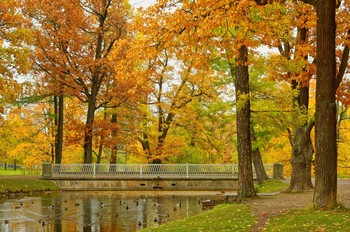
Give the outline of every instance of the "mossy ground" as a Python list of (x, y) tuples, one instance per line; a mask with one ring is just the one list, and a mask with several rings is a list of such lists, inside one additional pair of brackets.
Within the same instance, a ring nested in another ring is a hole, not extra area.
[(258, 193), (268, 193), (281, 191), (285, 190), (288, 186), (288, 184), (283, 182), (279, 180), (273, 179), (269, 179), (265, 181), (264, 182), (264, 183), (260, 185), (259, 184), (255, 184), (255, 188)]

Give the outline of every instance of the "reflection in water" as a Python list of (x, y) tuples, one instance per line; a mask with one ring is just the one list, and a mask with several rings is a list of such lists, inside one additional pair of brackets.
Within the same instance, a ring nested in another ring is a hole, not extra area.
[(172, 220), (180, 219), (200, 213), (202, 210), (201, 201), (216, 193), (204, 192), (109, 192), (105, 191), (101, 192), (80, 191), (78, 192), (65, 192), (36, 196), (24, 197), (20, 199), (14, 199), (0, 200), (0, 231), (11, 231), (30, 232), (34, 231), (57, 232), (89, 232), (136, 231), (148, 227), (154, 227)]

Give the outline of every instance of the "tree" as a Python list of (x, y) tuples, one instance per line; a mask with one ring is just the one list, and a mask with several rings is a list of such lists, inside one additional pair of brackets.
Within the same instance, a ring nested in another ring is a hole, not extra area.
[[(203, 96), (193, 100), (190, 104), (186, 105), (185, 109), (178, 115), (178, 119), (176, 121), (176, 127), (170, 135), (184, 138), (185, 143), (179, 152), (178, 156), (169, 158), (172, 162), (181, 163), (228, 163), (232, 162), (237, 163), (236, 151), (236, 130), (232, 130), (235, 126), (235, 114), (232, 102), (220, 97), (210, 98)], [(226, 94), (229, 94), (226, 87), (226, 83), (220, 83), (222, 90), (218, 92), (226, 90)]]
[[(248, 50), (246, 45), (242, 45), (238, 50), (239, 54), (237, 59), (238, 59), (235, 69), (231, 67), (231, 72), (235, 79), (234, 81), (236, 90), (237, 110), (237, 114), (236, 118), (237, 122), (237, 143), (239, 171), (239, 177), (238, 181), (239, 189), (239, 197), (242, 198), (251, 197), (256, 195), (253, 183), (252, 160), (251, 128), (250, 121), (251, 116), (250, 115), (249, 79), (248, 64)], [(237, 73), (233, 73), (234, 69)]]
[[(57, 86), (63, 86), (63, 92), (66, 95), (70, 95), (78, 98), (87, 105), (85, 124), (84, 141), (84, 163), (91, 163), (93, 160), (93, 147), (94, 125), (95, 112), (102, 106), (114, 107), (118, 104), (118, 97), (112, 96), (124, 96), (119, 86), (112, 63), (110, 59), (112, 51), (117, 41), (126, 37), (126, 25), (128, 10), (129, 6), (122, 1), (116, 1), (108, 0), (106, 1), (42, 1), (38, 2), (28, 1), (26, 4), (26, 12), (33, 20), (33, 28), (36, 41), (36, 49), (33, 58), (37, 68), (44, 73), (48, 87), (53, 93), (62, 91), (62, 90), (57, 90)], [(114, 82), (113, 89), (107, 93), (107, 84), (111, 83), (111, 79)], [(124, 52), (121, 48), (120, 51)]]
[[(348, 50), (348, 45), (345, 44), (338, 75), (336, 71), (336, 22), (335, 18), (336, 12), (336, 7), (340, 5), (341, 1), (329, 0), (301, 0), (304, 2), (310, 4), (315, 8), (317, 17), (316, 28), (316, 38), (317, 42), (316, 55), (316, 102), (315, 125), (316, 154), (315, 157), (315, 173), (316, 179), (313, 203), (316, 208), (334, 208), (337, 204), (336, 200), (337, 190), (337, 154), (336, 131), (336, 107), (335, 98), (336, 90), (340, 84), (344, 74), (349, 55)], [(257, 4), (262, 5), (267, 5), (270, 1), (266, 0), (256, 0)]]
[[(186, 58), (200, 56), (204, 60), (200, 64), (210, 64), (212, 60), (220, 57), (226, 59), (230, 62), (230, 70), (236, 86), (237, 114), (237, 127), (240, 182), (240, 198), (255, 196), (253, 181), (250, 127), (250, 103), (248, 61), (248, 47), (258, 44), (252, 38), (252, 31), (249, 25), (251, 21), (248, 15), (251, 6), (249, 1), (234, 2), (226, 1), (217, 2), (213, 4), (212, 1), (202, 1), (198, 2), (186, 1), (175, 2), (169, 1), (159, 1), (158, 5), (161, 9), (165, 8), (169, 9), (164, 14), (168, 17), (164, 20), (158, 20), (159, 24), (168, 26), (162, 30), (158, 30), (168, 39), (173, 38), (172, 35), (176, 35), (180, 43), (191, 49), (186, 51), (180, 50), (182, 54), (187, 54)], [(196, 71), (201, 70), (196, 67)], [(196, 65), (200, 62), (194, 62)]]
[(313, 203), (315, 208), (334, 208), (337, 204), (337, 138), (336, 102), (335, 101), (336, 91), (340, 84), (346, 68), (342, 69), (344, 64), (346, 66), (349, 56), (349, 48), (346, 44), (343, 54), (343, 58), (340, 67), (341, 72), (336, 72), (336, 19), (335, 21), (337, 2), (334, 0), (323, 0), (319, 1), (309, 0), (304, 0), (305, 3), (311, 4), (315, 7), (317, 18), (316, 34), (317, 38), (316, 63), (316, 84), (316, 104), (315, 127), (316, 148), (315, 173), (316, 179)]
[(18, 162), (27, 167), (31, 167), (35, 165), (41, 165), (42, 162), (51, 161), (50, 147), (53, 140), (51, 136), (51, 132), (47, 126), (50, 122), (50, 118), (46, 117), (48, 112), (47, 104), (26, 104), (22, 103), (19, 107), (13, 107), (8, 112), (6, 116), (6, 120), (0, 127), (1, 138), (0, 142), (2, 150), (6, 155), (6, 158), (11, 160), (16, 159)]
[[(285, 24), (282, 30), (277, 28), (271, 30), (275, 34), (271, 43), (278, 47), (281, 57), (271, 57), (270, 70), (270, 75), (279, 81), (289, 81), (292, 93), (291, 100), (291, 120), (290, 125), (287, 129), (292, 150), (291, 160), (292, 170), (290, 185), (286, 191), (291, 192), (297, 192), (313, 188), (311, 180), (311, 173), (312, 161), (314, 150), (311, 140), (311, 131), (314, 126), (314, 118), (311, 113), (309, 107), (309, 87), (311, 79), (315, 73), (314, 63), (309, 61), (315, 57), (314, 41), (315, 36), (312, 34), (315, 23), (315, 14), (313, 14), (311, 7), (303, 3), (297, 4), (290, 3), (289, 10), (285, 10), (286, 6), (281, 5), (281, 15), (282, 19)], [(292, 32), (296, 29), (297, 31), (296, 35)], [(275, 36), (278, 38), (276, 42)]]
[[(136, 30), (140, 34), (139, 39), (142, 44), (144, 70), (148, 73), (150, 82), (152, 86), (152, 90), (145, 101), (145, 104), (150, 106), (151, 113), (149, 118), (145, 112), (144, 130), (139, 140), (141, 144), (149, 162), (160, 163), (166, 160), (166, 155), (164, 149), (167, 137), (172, 124), (181, 110), (194, 99), (203, 95), (210, 95), (213, 89), (210, 83), (213, 73), (209, 66), (205, 61), (206, 55), (203, 51), (198, 50), (192, 46), (187, 46), (186, 42), (182, 40), (184, 28), (178, 21), (179, 14), (184, 13), (176, 5), (160, 3), (146, 9), (140, 17), (135, 19)], [(153, 139), (146, 129), (155, 127), (157, 132)], [(171, 14), (167, 13), (169, 8), (174, 8), (175, 11)], [(151, 121), (155, 114), (156, 119)]]

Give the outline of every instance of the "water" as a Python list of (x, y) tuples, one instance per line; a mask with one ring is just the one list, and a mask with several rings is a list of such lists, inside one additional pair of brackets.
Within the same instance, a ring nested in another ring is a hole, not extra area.
[(15, 199), (0, 199), (0, 231), (4, 232), (8, 231), (29, 232), (37, 231), (54, 232), (110, 232), (114, 231), (123, 232), (136, 231), (148, 227), (156, 227), (169, 221), (185, 218), (199, 213), (203, 211), (200, 203), (216, 193), (204, 192), (163, 192), (158, 191), (150, 192), (110, 192), (106, 191), (100, 192), (81, 191), (77, 192), (65, 192), (28, 196)]

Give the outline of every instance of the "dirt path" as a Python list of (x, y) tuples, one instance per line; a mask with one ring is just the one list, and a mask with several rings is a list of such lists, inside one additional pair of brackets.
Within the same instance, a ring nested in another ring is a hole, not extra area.
[[(262, 231), (267, 221), (271, 218), (279, 214), (290, 210), (306, 208), (312, 206), (313, 190), (309, 190), (302, 193), (281, 193), (274, 196), (266, 196), (260, 197), (251, 201), (252, 211), (255, 216), (259, 219), (255, 226), (251, 231), (254, 232)], [(338, 179), (338, 201), (350, 209), (350, 179)]]

